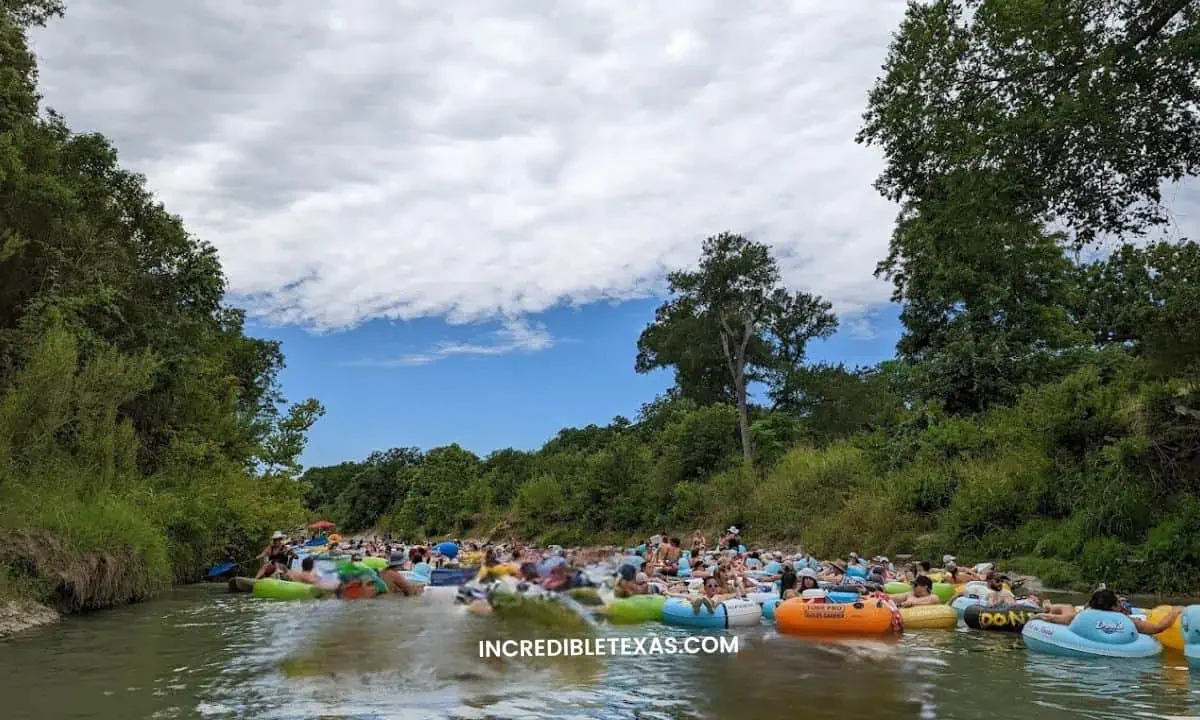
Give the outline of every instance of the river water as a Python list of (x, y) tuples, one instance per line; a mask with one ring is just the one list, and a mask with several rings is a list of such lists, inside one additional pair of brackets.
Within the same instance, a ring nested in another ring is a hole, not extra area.
[[(768, 625), (738, 632), (739, 653), (722, 655), (508, 659), (480, 659), (479, 641), (539, 636), (534, 629), (466, 615), (457, 607), (424, 599), (382, 599), (360, 602), (274, 602), (225, 593), (222, 585), (182, 588), (157, 601), (76, 618), (0, 642), (0, 718), (7, 720), (115, 720), (195, 718), (329, 719), (456, 718), (715, 718), (780, 720), (789, 717), (887, 720), (895, 718), (1183, 718), (1200, 716), (1200, 681), (1191, 678), (1182, 655), (1144, 661), (1072, 661), (1026, 652), (1018, 636), (966, 631), (910, 631), (897, 641), (818, 642), (779, 635)], [(680, 630), (654, 624), (631, 628), (600, 627), (599, 636), (683, 636)]]

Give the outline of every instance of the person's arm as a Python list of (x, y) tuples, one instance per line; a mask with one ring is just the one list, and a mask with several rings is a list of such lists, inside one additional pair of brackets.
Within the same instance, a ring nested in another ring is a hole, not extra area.
[(1034, 617), (1048, 623), (1067, 626), (1070, 625), (1074, 618), (1074, 614), (1052, 614), (1044, 613)]
[(1164, 618), (1156, 622), (1152, 622), (1135, 617), (1131, 617), (1132, 622), (1139, 633), (1150, 635), (1156, 635), (1168, 629), (1172, 625), (1184, 608), (1176, 606)]

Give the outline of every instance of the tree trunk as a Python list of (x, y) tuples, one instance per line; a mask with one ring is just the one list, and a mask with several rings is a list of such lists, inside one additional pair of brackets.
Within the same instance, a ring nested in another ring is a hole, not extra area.
[(739, 373), (735, 377), (735, 388), (740, 430), (744, 458), (749, 464), (754, 462), (754, 450), (749, 428), (747, 397), (746, 385), (743, 366), (738, 368)]
[(753, 320), (747, 319), (743, 325), (743, 332), (735, 347), (731, 347), (735, 337), (723, 313), (719, 315), (723, 331), (720, 335), (724, 352), (733, 381), (739, 418), (739, 427), (744, 458), (749, 464), (754, 462), (754, 450), (749, 429), (746, 381), (745, 377), (746, 351), (750, 338), (750, 333), (753, 327)]

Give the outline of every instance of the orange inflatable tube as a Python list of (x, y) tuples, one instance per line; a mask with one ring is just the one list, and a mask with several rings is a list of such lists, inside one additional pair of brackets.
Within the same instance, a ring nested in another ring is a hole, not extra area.
[(779, 604), (775, 611), (776, 626), (780, 632), (791, 634), (816, 635), (878, 635), (890, 633), (902, 628), (899, 619), (899, 614), (890, 603), (881, 599), (867, 598), (858, 603), (807, 603), (799, 598), (792, 598)]

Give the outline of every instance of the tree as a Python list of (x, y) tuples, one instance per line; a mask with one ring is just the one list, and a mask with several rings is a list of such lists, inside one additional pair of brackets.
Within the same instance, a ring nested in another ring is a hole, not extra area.
[[(655, 319), (639, 337), (639, 357), (635, 368), (642, 373), (656, 367), (675, 366), (677, 379), (683, 369), (689, 376), (697, 370), (696, 358), (711, 358), (718, 350), (738, 414), (743, 457), (752, 462), (754, 454), (749, 428), (748, 383), (779, 373), (803, 358), (808, 341), (832, 334), (838, 324), (829, 303), (806, 293), (791, 294), (780, 285), (780, 272), (768, 246), (728, 232), (706, 238), (697, 271), (674, 271), (667, 276), (672, 298), (657, 309)], [(710, 379), (714, 375), (711, 365), (704, 371)], [(643, 357), (642, 349), (657, 349)]]
[(1089, 332), (1097, 345), (1129, 346), (1137, 353), (1148, 358), (1164, 374), (1195, 372), (1200, 370), (1200, 265), (1200, 245), (1190, 241), (1181, 243), (1156, 243), (1143, 248), (1123, 246), (1107, 258), (1082, 267), (1076, 310), (1080, 324)]
[[(777, 412), (771, 418), (784, 414), (801, 418), (804, 433), (813, 439), (827, 441), (850, 436), (898, 418), (903, 410), (903, 400), (890, 386), (888, 372), (875, 368), (847, 368), (843, 365), (821, 364), (804, 368), (793, 374), (792, 393), (775, 398)], [(796, 436), (783, 433), (789, 429), (786, 423), (774, 420), (764, 423), (764, 430), (769, 427), (789, 438)]]
[(307, 433), (312, 426), (326, 411), (317, 399), (311, 398), (290, 407), (286, 416), (280, 419), (271, 433), (264, 441), (260, 459), (266, 474), (281, 474), (294, 478), (298, 477), (302, 469), (299, 463), (299, 457), (303, 452), (307, 443)]
[(887, 164), (876, 185), (882, 194), (897, 202), (928, 198), (940, 177), (985, 171), (1022, 193), (1016, 209), (1022, 217), (1057, 219), (1072, 229), (1078, 242), (1089, 242), (1099, 234), (1140, 232), (1167, 219), (1160, 192), (1161, 183), (1194, 175), (1200, 167), (1200, 55), (1195, 52), (1200, 5), (1190, 0), (1062, 0), (1055, 2), (1026, 2), (1015, 0), (913, 0), (894, 39), (881, 76), (873, 88), (858, 141), (882, 148)]
[[(1077, 275), (1066, 253), (1106, 233), (1139, 234), (1166, 220), (1160, 185), (1200, 170), (1200, 118), (1194, 109), (1200, 96), (1200, 59), (1193, 50), (1200, 10), (1186, 0), (1068, 0), (1030, 3), (1011, 0), (928, 0), (911, 3), (870, 99), (858, 141), (882, 148), (887, 164), (876, 185), (883, 195), (903, 204), (888, 254), (877, 273), (892, 280), (906, 330), (897, 350), (911, 364), (923, 397), (944, 403), (950, 412), (974, 412), (1013, 401), (1024, 385), (1050, 380), (1071, 366), (1061, 351), (1078, 346), (1084, 338), (1065, 308), (1073, 304)], [(1068, 233), (1048, 232), (1052, 226), (1067, 227)]]

